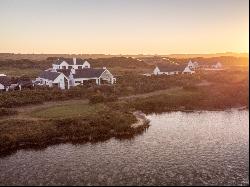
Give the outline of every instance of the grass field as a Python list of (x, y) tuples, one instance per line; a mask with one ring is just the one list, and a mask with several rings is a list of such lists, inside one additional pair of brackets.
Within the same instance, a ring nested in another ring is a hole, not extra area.
[(108, 107), (103, 104), (96, 104), (94, 105), (84, 104), (80, 103), (82, 104), (71, 104), (59, 106), (56, 106), (43, 109), (38, 109), (30, 113), (31, 117), (43, 118), (52, 119), (60, 119), (72, 117), (90, 117), (88, 116), (98, 115), (98, 113), (103, 112), (106, 110), (108, 110)]
[(9, 68), (8, 67), (6, 68), (1, 68), (0, 73), (3, 73), (11, 77), (15, 77), (26, 76), (33, 78), (33, 79), (37, 77), (41, 72), (41, 70), (33, 68), (22, 68), (24, 69), (18, 68), (11, 68), (13, 67)]

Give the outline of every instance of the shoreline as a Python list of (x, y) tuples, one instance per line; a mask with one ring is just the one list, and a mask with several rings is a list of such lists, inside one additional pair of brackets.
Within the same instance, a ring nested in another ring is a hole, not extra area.
[[(118, 131), (114, 129), (107, 130), (103, 129), (103, 126), (97, 127), (97, 129), (93, 130), (89, 133), (84, 130), (82, 133), (76, 134), (67, 135), (61, 134), (63, 135), (58, 135), (53, 133), (47, 137), (36, 137), (29, 139), (29, 138), (21, 140), (16, 140), (14, 139), (8, 143), (4, 145), (0, 146), (0, 158), (10, 155), (20, 150), (24, 149), (29, 150), (29, 149), (34, 150), (39, 150), (44, 149), (50, 146), (55, 145), (66, 143), (76, 144), (95, 143), (106, 141), (112, 138), (121, 140), (126, 139), (132, 139), (136, 136), (141, 134), (146, 131), (149, 126), (149, 120), (146, 119), (145, 114), (137, 111), (132, 114), (136, 119), (137, 121), (129, 125), (123, 130)], [(89, 129), (92, 129), (91, 124), (84, 125), (84, 119), (76, 119), (73, 123), (70, 122), (66, 123), (65, 131), (70, 128), (70, 125), (77, 126), (82, 122), (84, 126), (88, 126)], [(55, 126), (61, 125), (59, 121), (52, 120), (50, 126), (57, 125)], [(24, 120), (23, 123), (35, 123), (35, 120)], [(41, 125), (49, 121), (43, 120), (36, 122)], [(75, 127), (80, 129), (85, 127)], [(7, 140), (10, 136), (6, 136)]]
[[(241, 111), (242, 110), (247, 110), (249, 109), (248, 106), (244, 106), (240, 107), (234, 107), (222, 109), (202, 109), (198, 110), (196, 109), (190, 110), (182, 109), (170, 110), (165, 112), (188, 112), (186, 113), (191, 112), (211, 112), (216, 111), (214, 112), (219, 111), (226, 111), (237, 110)], [(164, 113), (163, 111), (162, 113)]]

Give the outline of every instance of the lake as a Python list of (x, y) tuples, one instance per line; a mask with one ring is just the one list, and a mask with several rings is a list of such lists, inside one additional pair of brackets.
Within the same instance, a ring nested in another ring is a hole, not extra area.
[(107, 141), (93, 144), (89, 143), (80, 145), (64, 144), (51, 146), (43, 150), (21, 150), (12, 155), (0, 159), (0, 185), (93, 185), (249, 185), (249, 111), (230, 110), (232, 111), (200, 112), (187, 113), (181, 112), (164, 113), (159, 115), (152, 114), (147, 116), (151, 125), (147, 131), (131, 140), (123, 140), (111, 139)]

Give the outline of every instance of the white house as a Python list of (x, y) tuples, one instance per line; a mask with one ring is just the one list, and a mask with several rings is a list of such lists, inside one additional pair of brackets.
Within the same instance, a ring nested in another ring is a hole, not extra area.
[(187, 67), (191, 68), (189, 69), (194, 69), (195, 67), (194, 63), (190, 60), (189, 61)]
[(215, 63), (217, 64), (212, 65), (212, 68), (219, 69), (223, 68), (222, 67), (222, 64), (219, 62)]
[(105, 82), (108, 83), (113, 84), (116, 80), (110, 72), (105, 68), (86, 68), (82, 69), (79, 69), (74, 71), (69, 75), (70, 85), (75, 86), (82, 84), (84, 84), (85, 81), (95, 81), (95, 83), (99, 85)]
[(78, 58), (59, 58), (52, 64), (52, 68), (55, 69), (70, 69), (72, 68), (77, 69), (90, 68), (90, 64), (88, 62)]
[(9, 77), (5, 76), (0, 76), (0, 91), (8, 91), (11, 85), (11, 81)]
[(179, 65), (157, 65), (153, 71), (153, 74), (156, 75), (163, 75), (163, 74), (167, 75), (171, 75), (178, 74), (182, 72), (182, 67)]
[(169, 75), (173, 75), (182, 73), (183, 74), (191, 74), (195, 73), (194, 69), (190, 67), (194, 67), (193, 63), (191, 61), (187, 64), (189, 65), (172, 64), (158, 65), (157, 65), (153, 71), (153, 74), (156, 75), (164, 75), (162, 74)]
[(192, 74), (196, 72), (188, 66), (186, 67), (185, 68), (182, 72), (182, 74)]
[[(83, 84), (87, 82), (94, 82), (99, 85), (103, 83), (107, 83), (112, 84), (116, 82), (116, 80), (114, 77), (107, 68), (90, 68), (90, 64), (85, 60), (73, 58), (73, 59), (58, 58), (56, 62), (52, 64), (52, 68), (46, 70), (36, 79), (36, 83), (39, 85), (47, 85), (51, 87), (55, 85), (57, 85), (62, 89), (63, 89)], [(63, 80), (61, 81), (58, 80)]]
[(62, 89), (69, 89), (69, 81), (67, 77), (62, 73), (61, 72), (47, 71), (43, 71), (36, 80), (35, 83), (39, 85), (46, 85), (50, 87), (54, 87), (54, 86), (58, 87)]

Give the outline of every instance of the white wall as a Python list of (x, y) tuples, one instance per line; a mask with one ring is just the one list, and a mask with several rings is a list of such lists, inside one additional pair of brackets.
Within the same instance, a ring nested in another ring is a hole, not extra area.
[[(81, 85), (79, 84), (83, 83), (84, 85), (84, 81), (91, 80), (96, 80), (99, 78), (95, 77), (93, 78), (80, 78), (74, 79), (74, 86)], [(76, 83), (76, 82), (80, 82), (79, 81), (82, 83)]]
[(84, 62), (82, 67), (85, 68), (90, 68), (90, 66), (89, 62), (86, 61)]
[(196, 72), (194, 71), (193, 71), (187, 66), (182, 73), (189, 73), (192, 74)]
[(155, 75), (160, 74), (160, 71), (158, 67), (156, 67), (153, 71), (154, 76)]
[(64, 77), (68, 82), (68, 80), (64, 75), (62, 72), (52, 83), (58, 83), (60, 88), (63, 89), (65, 89), (65, 85), (66, 86), (64, 81)]
[(0, 84), (0, 90), (1, 90), (5, 89), (4, 85)]

